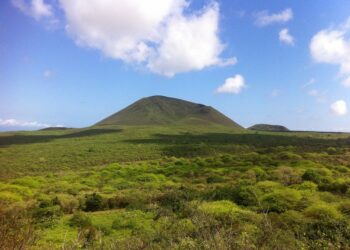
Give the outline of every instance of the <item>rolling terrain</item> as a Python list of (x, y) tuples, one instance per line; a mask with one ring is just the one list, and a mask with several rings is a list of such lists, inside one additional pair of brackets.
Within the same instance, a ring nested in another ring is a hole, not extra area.
[(247, 130), (214, 109), (206, 106), (171, 98), (157, 96), (143, 99), (88, 128), (74, 129), (50, 129), (44, 130), (0, 133), (0, 249), (15, 249), (19, 245), (34, 249), (347, 249), (350, 243), (350, 135), (345, 133), (328, 133), (279, 131), (275, 132)]

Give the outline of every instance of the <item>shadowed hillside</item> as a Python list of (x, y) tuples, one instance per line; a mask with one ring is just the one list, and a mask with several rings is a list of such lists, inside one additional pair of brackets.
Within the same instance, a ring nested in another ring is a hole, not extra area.
[(176, 124), (185, 125), (220, 125), (232, 127), (238, 129), (242, 129), (242, 127), (212, 107), (194, 103), (178, 99), (161, 96), (151, 96), (153, 97), (144, 98), (139, 100), (122, 110), (97, 123), (96, 125), (172, 125)]

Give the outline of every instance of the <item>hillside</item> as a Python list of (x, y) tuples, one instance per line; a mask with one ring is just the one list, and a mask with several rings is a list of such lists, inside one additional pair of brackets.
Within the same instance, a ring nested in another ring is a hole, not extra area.
[(162, 96), (150, 96), (152, 97), (143, 98), (120, 111), (104, 119), (95, 125), (198, 125), (196, 124), (205, 125), (219, 125), (231, 127), (238, 129), (242, 129), (242, 127), (212, 107), (179, 99)]
[(249, 130), (262, 131), (280, 132), (285, 132), (289, 131), (289, 129), (283, 126), (279, 125), (261, 124), (257, 124), (248, 128)]
[(72, 128), (62, 127), (45, 127), (47, 128), (39, 129), (39, 131), (55, 131), (64, 130), (68, 130)]

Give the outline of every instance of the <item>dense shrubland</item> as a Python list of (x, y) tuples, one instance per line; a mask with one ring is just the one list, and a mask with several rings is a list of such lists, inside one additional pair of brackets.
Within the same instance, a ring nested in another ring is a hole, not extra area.
[(349, 152), (347, 147), (327, 148), (323, 151), (301, 150), (296, 146), (250, 147), (248, 151), (245, 145), (235, 145), (237, 153), (218, 153), (213, 156), (205, 156), (188, 158), (176, 157), (163, 157), (158, 160), (151, 160), (127, 163), (111, 164), (99, 167), (76, 170), (58, 171), (53, 173), (7, 179), (0, 183), (0, 241), (4, 249), (11, 249), (14, 244), (37, 249), (74, 249), (78, 248), (101, 249), (348, 249), (350, 245), (350, 165), (348, 160)]

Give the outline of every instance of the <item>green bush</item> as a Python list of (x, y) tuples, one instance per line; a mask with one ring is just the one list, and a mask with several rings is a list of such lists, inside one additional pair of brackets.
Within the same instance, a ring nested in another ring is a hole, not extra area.
[(319, 185), (323, 185), (328, 184), (332, 182), (332, 178), (328, 175), (332, 174), (328, 172), (330, 171), (328, 170), (321, 170), (309, 169), (305, 171), (306, 172), (302, 175), (302, 179), (307, 181), (311, 181)]
[(298, 184), (302, 182), (301, 177), (297, 170), (294, 169), (289, 167), (280, 167), (275, 170), (275, 174), (278, 181), (284, 185), (289, 185)]
[(237, 187), (236, 187), (233, 192), (233, 199), (237, 204), (247, 206), (256, 206), (258, 203), (259, 198), (261, 194), (261, 192), (257, 187), (253, 186), (246, 186), (241, 185)]
[(313, 192), (317, 191), (317, 184), (314, 183), (310, 181), (305, 181), (296, 187), (298, 188), (296, 189), (307, 191)]
[(299, 191), (291, 189), (283, 189), (279, 190), (276, 190), (271, 193), (267, 194), (262, 197), (262, 207), (264, 211), (282, 213), (288, 210), (295, 209), (297, 206), (302, 197)]
[(260, 167), (255, 167), (251, 169), (251, 170), (255, 172), (256, 180), (258, 181), (262, 181), (266, 180), (267, 176), (268, 176), (265, 170), (264, 170)]
[(325, 204), (316, 204), (307, 208), (304, 212), (305, 216), (313, 221), (317, 223), (333, 223), (338, 221), (342, 219), (343, 217), (341, 213), (333, 206)]
[(47, 206), (41, 207), (40, 206), (33, 209), (33, 218), (36, 223), (43, 227), (50, 227), (55, 224), (55, 223), (57, 220), (62, 214), (62, 212), (59, 206), (55, 205), (51, 206)]
[(71, 195), (61, 194), (60, 194), (56, 196), (52, 204), (59, 205), (64, 213), (68, 213), (68, 214), (72, 213), (77, 210), (79, 206), (79, 202), (78, 199)]
[(81, 212), (75, 212), (69, 220), (69, 226), (74, 227), (84, 228), (88, 227), (92, 225), (91, 219), (85, 214)]
[(0, 206), (7, 206), (14, 203), (22, 201), (22, 197), (18, 194), (12, 192), (6, 191), (0, 191)]
[(85, 196), (85, 202), (84, 211), (97, 211), (102, 209), (103, 207), (103, 200), (102, 196), (96, 193), (92, 193), (94, 194), (89, 194)]
[(338, 208), (344, 215), (349, 216), (350, 216), (350, 201), (346, 200), (348, 201), (345, 201), (341, 202), (338, 206)]

